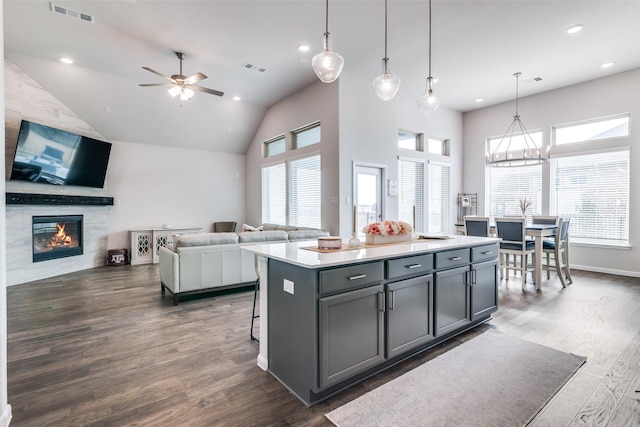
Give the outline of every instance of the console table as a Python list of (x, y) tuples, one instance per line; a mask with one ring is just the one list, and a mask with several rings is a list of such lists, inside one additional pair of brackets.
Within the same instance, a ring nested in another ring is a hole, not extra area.
[(304, 248), (316, 242), (280, 243), (242, 246), (242, 250), (253, 252), (258, 258), (260, 278), (260, 351), (257, 362), (262, 369), (267, 370), (307, 405), (313, 405), (375, 373), (486, 321), (498, 307), (498, 239), (469, 236), (456, 236), (446, 240), (421, 240), (398, 244), (322, 253)]
[(173, 245), (173, 236), (183, 234), (198, 233), (202, 232), (202, 227), (171, 227), (153, 226), (134, 229), (130, 229), (131, 245), (131, 265), (155, 263), (159, 263), (159, 247), (169, 246)]

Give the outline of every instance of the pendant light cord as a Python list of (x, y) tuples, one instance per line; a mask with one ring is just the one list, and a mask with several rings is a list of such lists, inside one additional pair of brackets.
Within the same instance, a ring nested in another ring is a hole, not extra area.
[(383, 61), (384, 63), (384, 74), (388, 73), (387, 65), (388, 61), (387, 50), (387, 0), (385, 0), (385, 26), (384, 47), (384, 57)]
[(521, 74), (522, 73), (518, 72), (513, 75), (516, 77), (516, 90), (515, 109), (515, 114), (514, 118), (518, 118), (519, 116), (518, 110), (519, 94), (519, 87), (518, 80), (519, 82), (519, 77)]
[(428, 72), (430, 78), (431, 76), (431, 48), (432, 28), (432, 21), (431, 16), (432, 18), (431, 6), (432, 2), (429, 0), (429, 43), (428, 47), (429, 51), (428, 57), (429, 63), (429, 68)]
[(329, 34), (328, 29), (328, 19), (329, 15), (328, 10), (328, 4), (329, 0), (326, 0), (326, 12), (325, 21), (326, 25), (325, 30), (325, 35), (327, 35)]

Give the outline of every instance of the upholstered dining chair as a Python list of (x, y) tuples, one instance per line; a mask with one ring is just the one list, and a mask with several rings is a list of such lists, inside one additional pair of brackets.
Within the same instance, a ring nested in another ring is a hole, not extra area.
[(533, 215), (532, 218), (532, 223), (535, 224), (556, 224), (557, 220), (558, 220), (558, 216)]
[(566, 287), (565, 278), (571, 285), (572, 279), (570, 274), (569, 259), (569, 234), (570, 218), (564, 218), (558, 217), (556, 222), (557, 230), (553, 240), (543, 240), (543, 250), (544, 256), (542, 266), (543, 270), (547, 270), (547, 279), (550, 279), (550, 270), (555, 270), (560, 278), (563, 289)]
[[(502, 239), (499, 250), (499, 266), (501, 274), (501, 278), (504, 277), (508, 280), (509, 270), (520, 271), (522, 280), (522, 288), (524, 289), (526, 281), (527, 272), (534, 272), (535, 259), (532, 258), (533, 262), (529, 264), (529, 256), (535, 257), (535, 242), (526, 239), (525, 228), (525, 218), (519, 217), (503, 217), (495, 219), (496, 230), (498, 238)], [(510, 255), (513, 255), (513, 263), (508, 262)]]
[(236, 222), (228, 221), (224, 222), (214, 222), (213, 226), (214, 228), (213, 232), (235, 232), (235, 231), (237, 224)]
[(465, 234), (468, 236), (472, 236), (489, 237), (490, 233), (490, 221), (489, 217), (473, 216), (465, 216), (464, 219)]

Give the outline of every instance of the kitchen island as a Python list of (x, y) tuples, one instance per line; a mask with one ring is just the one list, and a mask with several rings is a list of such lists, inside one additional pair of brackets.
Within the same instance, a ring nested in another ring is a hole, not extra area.
[(242, 247), (257, 256), (260, 278), (260, 350), (257, 363), (262, 369), (267, 370), (307, 405), (312, 405), (375, 373), (488, 320), (498, 306), (498, 239), (467, 236), (452, 236), (448, 239), (414, 240), (410, 242), (327, 252), (317, 251), (315, 242), (264, 244)]

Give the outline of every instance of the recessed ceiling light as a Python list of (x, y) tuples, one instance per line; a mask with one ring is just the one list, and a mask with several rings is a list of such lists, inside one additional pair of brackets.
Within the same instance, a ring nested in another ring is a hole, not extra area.
[(613, 66), (615, 64), (612, 62), (608, 62), (603, 64), (602, 63), (601, 68), (609, 68)]
[(310, 49), (309, 45), (303, 44), (299, 44), (297, 47), (300, 52), (308, 52)]
[(479, 103), (483, 102), (483, 99), (482, 98), (479, 98), (475, 99), (476, 104), (477, 103)]
[(239, 96), (234, 96), (231, 98), (235, 101), (240, 101), (241, 99), (241, 97)]
[(581, 24), (576, 24), (567, 29), (567, 33), (570, 34), (574, 34), (579, 32), (583, 29), (583, 25)]
[(69, 58), (63, 57), (61, 57), (59, 58), (60, 62), (67, 64), (72, 64), (73, 62), (73, 60)]

